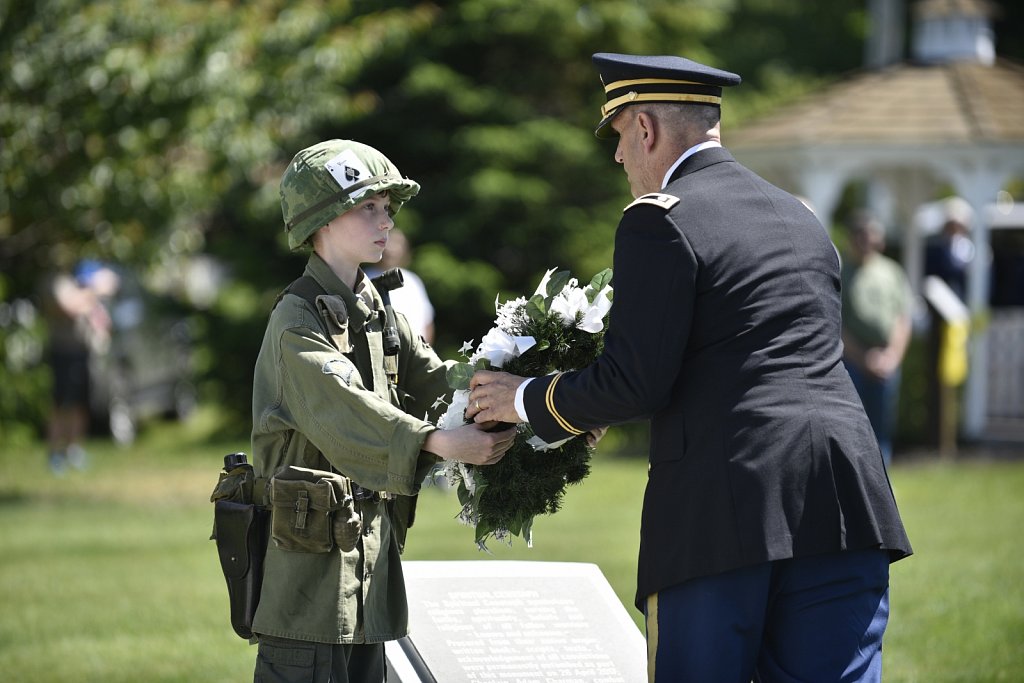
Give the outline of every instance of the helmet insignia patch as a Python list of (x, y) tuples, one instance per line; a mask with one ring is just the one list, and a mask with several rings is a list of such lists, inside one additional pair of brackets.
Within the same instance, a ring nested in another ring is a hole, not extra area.
[(325, 163), (324, 166), (342, 189), (346, 189), (358, 182), (367, 178), (372, 175), (353, 150), (347, 149)]

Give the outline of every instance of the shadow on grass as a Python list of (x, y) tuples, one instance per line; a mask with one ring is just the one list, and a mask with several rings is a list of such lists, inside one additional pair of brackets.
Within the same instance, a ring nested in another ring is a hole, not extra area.
[(25, 505), (34, 502), (34, 498), (28, 495), (25, 491), (0, 490), (0, 507), (9, 507)]

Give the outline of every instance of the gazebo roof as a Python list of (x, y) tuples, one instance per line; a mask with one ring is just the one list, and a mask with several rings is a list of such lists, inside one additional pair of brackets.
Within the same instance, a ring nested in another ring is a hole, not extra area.
[(977, 16), (989, 18), (999, 13), (1000, 9), (997, 4), (988, 0), (919, 0), (914, 6), (914, 14), (919, 17), (929, 17), (955, 15), (972, 17)]
[(1024, 143), (1024, 66), (1000, 58), (994, 65), (965, 62), (931, 65), (900, 64), (878, 70), (859, 72), (764, 118), (755, 120), (728, 133), (727, 145), (736, 150), (747, 150), (798, 146), (802, 144), (848, 145), (897, 144), (917, 146), (992, 143)]

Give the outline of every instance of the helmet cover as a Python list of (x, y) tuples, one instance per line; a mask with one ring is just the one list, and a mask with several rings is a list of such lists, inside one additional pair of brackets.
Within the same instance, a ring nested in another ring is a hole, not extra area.
[(413, 180), (402, 177), (396, 166), (380, 152), (369, 146), (355, 141), (334, 139), (322, 142), (307, 148), (296, 154), (282, 178), (280, 185), (282, 213), (290, 250), (297, 250), (321, 227), (352, 208), (366, 197), (387, 191), (391, 200), (391, 211), (396, 214), (403, 204), (418, 193), (420, 186)]

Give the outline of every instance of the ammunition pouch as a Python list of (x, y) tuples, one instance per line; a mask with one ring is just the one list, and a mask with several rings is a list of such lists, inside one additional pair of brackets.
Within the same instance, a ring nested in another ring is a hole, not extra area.
[(361, 519), (356, 509), (352, 481), (337, 473), (294, 466), (283, 467), (270, 481), (269, 498), (271, 513), (271, 536), (276, 546), (286, 551), (312, 553), (327, 553), (336, 546), (345, 553), (354, 550), (361, 533)]

